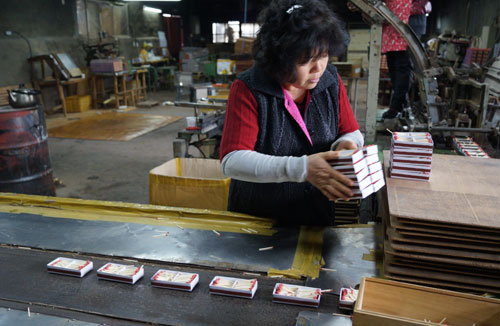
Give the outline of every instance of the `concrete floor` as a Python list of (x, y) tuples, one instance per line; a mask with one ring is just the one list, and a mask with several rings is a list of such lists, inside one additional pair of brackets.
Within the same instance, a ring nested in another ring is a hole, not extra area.
[[(178, 132), (186, 127), (186, 118), (175, 122), (129, 141), (105, 141), (59, 138), (52, 138), (48, 140), (54, 178), (58, 179), (62, 184), (56, 186), (56, 193), (58, 197), (63, 197), (110, 201), (116, 201), (145, 204), (149, 203), (149, 171), (155, 167), (173, 158), (173, 142)], [(193, 109), (181, 107), (159, 105), (154, 107), (146, 109), (138, 108), (130, 112), (159, 115), (180, 116), (184, 117), (193, 115)], [(360, 83), (356, 116), (363, 132), (366, 110), (366, 87), (365, 83)], [(174, 101), (176, 95), (175, 91), (159, 91), (148, 94), (148, 100), (154, 100), (162, 103), (166, 101)], [(380, 135), (378, 141), (383, 148), (388, 148), (390, 142), (388, 138)], [(191, 147), (188, 153), (194, 157), (201, 156), (196, 148)]]
[[(63, 183), (55, 188), (58, 197), (64, 197), (111, 201), (116, 201), (145, 204), (149, 203), (149, 171), (155, 167), (173, 159), (173, 144), (178, 132), (186, 127), (186, 119), (182, 119), (129, 141), (104, 141), (58, 138), (49, 138), (48, 141), (54, 176)], [(193, 115), (193, 108), (158, 105), (147, 109), (138, 108), (130, 112), (159, 115), (179, 116), (184, 117)], [(363, 133), (366, 111), (366, 83), (360, 83), (358, 98), (356, 117)], [(176, 95), (175, 91), (159, 91), (152, 93), (148, 93), (148, 100), (154, 100), (162, 103), (166, 101), (174, 101)], [(381, 149), (388, 149), (390, 145), (390, 137), (388, 133), (378, 133), (376, 142)], [(192, 146), (188, 153), (194, 157), (201, 157), (199, 151)]]
[[(175, 122), (129, 141), (104, 141), (58, 138), (49, 138), (48, 142), (53, 170), (53, 176), (61, 181), (62, 185), (56, 186), (56, 193), (58, 197), (64, 197), (149, 204), (149, 181), (148, 174), (151, 169), (173, 158), (173, 148), (172, 143), (178, 132), (186, 127), (186, 118)], [(180, 107), (159, 105), (152, 108), (144, 109), (138, 108), (130, 112), (159, 115), (180, 116), (184, 117), (193, 115), (193, 109)], [(160, 91), (148, 94), (148, 99), (161, 102), (175, 99), (175, 93), (171, 91)], [(190, 149), (190, 155), (199, 156), (195, 149)]]

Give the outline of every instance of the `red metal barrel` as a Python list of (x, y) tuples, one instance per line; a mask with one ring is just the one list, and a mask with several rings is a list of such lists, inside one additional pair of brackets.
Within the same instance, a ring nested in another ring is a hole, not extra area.
[(55, 189), (53, 179), (47, 140), (48, 138), (42, 106), (17, 109), (7, 106), (0, 106), (0, 192), (8, 192), (41, 195), (55, 196)]

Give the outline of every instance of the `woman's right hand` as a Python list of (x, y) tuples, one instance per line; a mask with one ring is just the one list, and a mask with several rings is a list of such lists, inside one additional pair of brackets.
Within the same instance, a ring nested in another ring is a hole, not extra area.
[(349, 187), (353, 185), (354, 182), (341, 173), (335, 170), (327, 161), (332, 160), (338, 156), (338, 152), (334, 151), (328, 151), (309, 155), (308, 158), (308, 174), (306, 180), (321, 191), (326, 197), (335, 202), (339, 199), (349, 200), (349, 198), (353, 196), (353, 192)]

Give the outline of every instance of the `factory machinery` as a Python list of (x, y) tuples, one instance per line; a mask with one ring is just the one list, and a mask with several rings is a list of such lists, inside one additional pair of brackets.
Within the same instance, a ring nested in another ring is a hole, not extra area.
[[(459, 52), (465, 46), (459, 42), (450, 42), (450, 38), (439, 37), (437, 55), (429, 57), (421, 42), (411, 28), (397, 17), (381, 0), (349, 0), (357, 7), (375, 24), (387, 23), (392, 25), (408, 43), (408, 49), (413, 53), (415, 68), (415, 78), (418, 85), (419, 100), (414, 102), (411, 111), (405, 112), (400, 119), (403, 130), (418, 131), (429, 131), (434, 135), (443, 137), (456, 136), (470, 136), (482, 133), (499, 139), (500, 121), (500, 58), (496, 59), (489, 67), (481, 69), (478, 65), (473, 65), (469, 68), (457, 68), (459, 56), (455, 56), (455, 64), (446, 57), (450, 46)], [(479, 81), (484, 74), (484, 83)], [(485, 75), (483, 69), (487, 70)]]

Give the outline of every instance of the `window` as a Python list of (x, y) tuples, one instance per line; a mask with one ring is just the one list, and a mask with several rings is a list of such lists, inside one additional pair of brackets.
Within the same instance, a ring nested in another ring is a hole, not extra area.
[(232, 43), (237, 42), (235, 41), (239, 38), (240, 32), (240, 22), (238, 21), (229, 21), (228, 23), (228, 27), (226, 31), (225, 42)]
[(226, 25), (228, 24), (220, 23), (213, 23), (212, 25), (213, 43), (225, 43), (225, 35)]
[(125, 5), (115, 5), (107, 2), (96, 0), (77, 0), (77, 17), (79, 34), (90, 40), (97, 41), (107, 39), (111, 37), (125, 36), (129, 36), (128, 27), (128, 7)]
[(242, 24), (241, 25), (241, 35), (242, 37), (246, 37), (255, 38), (260, 27), (259, 24), (255, 23), (244, 23)]
[(240, 38), (240, 28), (241, 30), (241, 37), (256, 37), (259, 25), (255, 23), (248, 23), (242, 24), (238, 21), (229, 21), (226, 23), (213, 23), (212, 25), (213, 43), (233, 43)]

